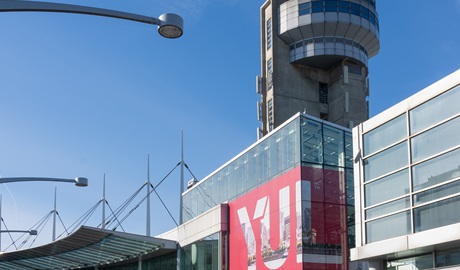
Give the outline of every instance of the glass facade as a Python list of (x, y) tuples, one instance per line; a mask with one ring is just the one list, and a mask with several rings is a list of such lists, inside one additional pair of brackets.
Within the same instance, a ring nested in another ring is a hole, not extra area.
[[(177, 256), (176, 252), (148, 259), (142, 260), (142, 270), (155, 270), (159, 269), (164, 270), (177, 270)], [(126, 263), (118, 264), (114, 264), (98, 266), (97, 269), (102, 270), (139, 270), (139, 261)], [(86, 269), (96, 269), (92, 266)]]
[[(303, 3), (295, 4), (297, 1), (288, 1), (281, 5), (279, 12), (280, 17), (279, 22), (279, 33), (286, 43), (290, 45), (289, 58), (290, 63), (301, 62), (307, 58), (324, 55), (333, 55), (352, 58), (360, 62), (366, 66), (368, 65), (368, 59), (377, 53), (375, 45), (370, 46), (371, 43), (378, 43), (379, 29), (379, 23), (374, 1), (358, 1), (359, 3), (355, 3), (355, 1), (321, 0), (311, 0), (309, 1), (298, 1)], [(362, 39), (358, 39), (353, 35), (344, 34), (345, 30), (334, 33), (333, 29), (327, 31), (319, 30), (322, 26), (325, 30), (333, 24), (337, 24), (333, 28), (341, 29), (349, 27), (353, 28), (357, 26), (366, 29), (374, 40), (361, 43)], [(286, 33), (298, 27), (301, 28), (302, 37), (298, 36), (296, 31), (287, 35)], [(305, 26), (314, 26), (316, 29), (312, 35), (310, 28)], [(361, 74), (360, 69), (357, 73)], [(320, 27), (319, 24), (325, 24)]]
[(402, 259), (388, 260), (386, 264), (388, 270), (394, 270), (417, 269), (421, 270), (424, 269), (432, 269), (436, 268), (456, 266), (460, 265), (460, 251), (459, 247), (454, 249), (440, 250), (433, 252), (412, 257)]
[[(183, 195), (183, 215), (185, 223), (221, 203), (228, 202), (230, 226), (228, 263), (236, 270), (241, 267), (271, 265), (273, 260), (296, 268), (298, 255), (304, 255), (303, 264), (319, 263), (318, 258), (331, 267), (338, 270), (342, 269), (343, 261), (348, 259), (348, 247), (354, 247), (355, 233), (352, 138), (350, 131), (346, 129), (310, 116), (300, 114), (269, 134), (188, 190)], [(215, 234), (183, 248), (183, 257), (184, 269), (219, 269), (219, 260), (226, 258), (219, 247), (224, 243)], [(277, 242), (278, 248), (270, 246), (271, 241)], [(258, 208), (262, 203), (267, 203), (267, 208)], [(256, 240), (260, 245), (261, 250), (256, 250)], [(268, 220), (274, 219), (275, 225)]]
[(184, 205), (183, 212), (184, 222), (185, 222), (201, 214), (213, 207), (221, 203), (233, 200), (263, 184), (286, 171), (300, 165), (300, 132), (300, 118), (297, 118), (282, 128), (265, 137), (256, 144), (242, 153), (235, 159), (222, 167), (211, 175), (199, 182), (194, 187), (183, 194), (183, 199)]
[(359, 43), (351, 39), (344, 38), (338, 37), (318, 37), (314, 38), (309, 38), (298, 41), (290, 45), (290, 52), (289, 59), (291, 63), (305, 58), (320, 55), (338, 55), (352, 57), (358, 60), (367, 65), (368, 61), (368, 53), (364, 47)]
[(204, 270), (218, 270), (223, 268), (219, 268), (218, 254), (219, 252), (219, 234), (214, 234), (190, 245), (183, 247), (181, 255), (182, 256), (181, 261), (182, 262), (181, 269), (188, 270), (193, 270), (197, 269)]
[[(331, 12), (336, 12), (345, 13), (358, 16), (368, 21), (372, 24), (379, 30), (379, 25), (378, 18), (375, 13), (370, 10), (366, 7), (359, 4), (347, 1), (327, 0), (312, 0), (311, 2), (301, 3), (298, 7), (299, 16), (316, 13)], [(375, 10), (375, 1), (364, 1), (371, 4), (371, 5)]]
[(183, 215), (185, 222), (201, 214), (220, 203), (233, 200), (287, 171), (302, 164), (314, 164), (335, 166), (352, 169), (352, 138), (350, 132), (326, 124), (322, 121), (300, 116), (263, 139), (242, 153), (238, 157), (198, 183), (192, 188), (183, 194), (183, 200), (184, 204)]
[[(360, 180), (363, 187), (363, 197), (366, 244), (390, 238), (428, 230), (460, 222), (458, 211), (460, 204), (460, 168), (458, 160), (460, 159), (460, 140), (458, 134), (460, 130), (460, 108), (457, 104), (460, 99), (460, 86), (457, 86), (415, 107), (385, 123), (361, 135), (363, 159), (362, 163), (364, 175)], [(394, 267), (397, 262), (393, 262), (388, 268)]]

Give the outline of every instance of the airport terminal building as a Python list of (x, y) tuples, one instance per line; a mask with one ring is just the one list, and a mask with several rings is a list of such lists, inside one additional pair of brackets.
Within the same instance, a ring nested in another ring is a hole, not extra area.
[(353, 130), (353, 137), (355, 160), (354, 168), (356, 205), (356, 247), (351, 250), (351, 259), (368, 261), (370, 269), (381, 270), (452, 268), (458, 269), (460, 262), (460, 127), (460, 70), (459, 70), (360, 125)]
[(272, 132), (241, 153), (204, 179), (194, 185), (183, 194), (183, 215), (186, 222), (178, 228), (161, 236), (163, 238), (177, 239), (183, 250), (183, 269), (347, 269), (349, 244), (354, 242), (354, 207), (352, 161), (352, 138), (349, 130), (313, 117), (299, 113)]

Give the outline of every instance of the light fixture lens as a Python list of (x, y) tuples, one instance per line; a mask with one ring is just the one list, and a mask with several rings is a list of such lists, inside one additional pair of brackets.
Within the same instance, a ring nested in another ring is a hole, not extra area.
[(175, 38), (179, 38), (183, 33), (183, 19), (179, 15), (171, 13), (166, 13), (159, 16), (159, 18), (158, 31), (160, 35), (166, 38), (174, 39)]
[(80, 187), (84, 187), (88, 186), (88, 179), (83, 177), (79, 177), (75, 178), (75, 185)]
[(177, 38), (181, 36), (182, 36), (183, 32), (179, 27), (172, 25), (164, 25), (159, 27), (158, 31), (160, 34), (161, 35), (166, 38)]

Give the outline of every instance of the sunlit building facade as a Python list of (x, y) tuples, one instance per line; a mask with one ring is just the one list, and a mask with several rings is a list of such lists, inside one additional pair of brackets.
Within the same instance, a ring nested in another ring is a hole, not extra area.
[[(231, 160), (204, 179), (195, 184), (183, 194), (183, 215), (186, 222), (169, 235), (177, 234), (179, 244), (183, 247), (182, 260), (184, 269), (348, 269), (348, 253), (349, 243), (354, 243), (354, 209), (352, 159), (352, 138), (349, 130), (307, 115), (298, 114)], [(168, 238), (168, 233), (161, 236)]]
[(356, 229), (356, 247), (351, 250), (351, 259), (368, 261), (372, 269), (410, 269), (459, 268), (460, 261), (460, 135), (460, 71), (457, 71), (436, 83), (356, 127), (353, 131), (355, 161)]

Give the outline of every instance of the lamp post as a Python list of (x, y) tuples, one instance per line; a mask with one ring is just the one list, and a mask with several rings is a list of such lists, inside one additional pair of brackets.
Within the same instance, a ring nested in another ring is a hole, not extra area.
[(128, 20), (155, 25), (157, 25), (159, 34), (164, 37), (173, 39), (182, 36), (183, 32), (183, 20), (179, 15), (171, 13), (162, 14), (157, 18), (147, 16), (124, 12), (106, 9), (83, 6), (78, 5), (33, 1), (11, 0), (0, 0), (0, 12), (22, 12), (26, 11), (33, 12), (33, 11), (40, 12), (49, 12), (72, 13), (81, 14), (102, 16)]
[[(32, 236), (36, 236), (38, 234), (37, 230), (0, 230), (0, 236), (2, 232), (3, 233), (28, 233)], [(0, 253), (2, 252), (1, 249), (1, 240), (0, 243)]]
[[(77, 177), (73, 179), (57, 178), (34, 177), (14, 177), (10, 178), (0, 178), (0, 184), (15, 182), (27, 182), (31, 181), (54, 182), (58, 182), (73, 183), (79, 187), (84, 187), (88, 186), (88, 179), (83, 177)], [(1, 229), (2, 215), (1, 211), (2, 207), (2, 203), (1, 201), (2, 197), (0, 194), (0, 253), (1, 251), (1, 233), (8, 231), (3, 231)], [(37, 230), (32, 230), (30, 231), (9, 231), (10, 232), (28, 232), (32, 235), (37, 235)], [(53, 231), (53, 242), (54, 240), (55, 226), (55, 222), (54, 220)], [(56, 213), (53, 214), (56, 215)], [(56, 200), (56, 196), (55, 199)]]
[(88, 179), (83, 177), (78, 177), (73, 179), (55, 178), (32, 177), (31, 177), (15, 177), (11, 178), (0, 178), (0, 184), (14, 182), (36, 181), (55, 182), (64, 182), (73, 183), (77, 186), (82, 187), (86, 187), (88, 184)]
[(37, 230), (0, 230), (0, 233), (29, 233), (31, 235), (36, 235), (38, 234)]

